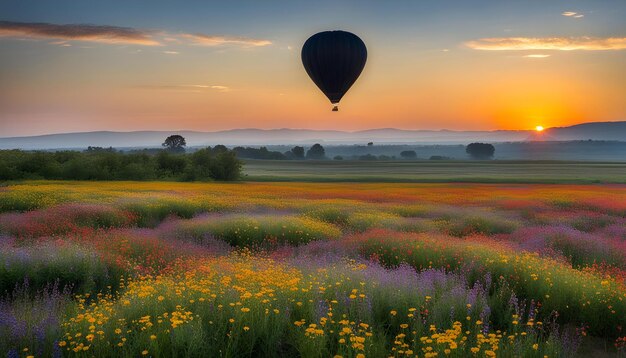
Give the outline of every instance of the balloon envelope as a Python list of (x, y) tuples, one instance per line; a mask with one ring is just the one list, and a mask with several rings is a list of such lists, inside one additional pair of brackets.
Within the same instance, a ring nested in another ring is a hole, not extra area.
[(301, 54), (303, 64), (306, 71), (313, 81), (334, 105), (338, 103), (360, 75), (365, 65), (367, 57), (367, 50), (365, 45), (359, 37), (349, 32), (343, 31), (325, 31), (313, 35), (304, 43)]

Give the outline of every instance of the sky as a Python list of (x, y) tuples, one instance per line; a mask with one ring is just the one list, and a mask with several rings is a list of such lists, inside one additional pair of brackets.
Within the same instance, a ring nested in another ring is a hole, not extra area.
[[(626, 0), (433, 1), (429, 0), (393, 1), (179, 1), (1, 0), (0, 5), (0, 137), (88, 131), (181, 130), (215, 131), (237, 128), (292, 128), (354, 130), (377, 128), (479, 130), (548, 128), (585, 122), (626, 120)], [(331, 112), (332, 106), (305, 73), (300, 57), (301, 47), (308, 37), (320, 31), (340, 29), (355, 33), (367, 44), (368, 60), (362, 75), (341, 101), (339, 112)]]

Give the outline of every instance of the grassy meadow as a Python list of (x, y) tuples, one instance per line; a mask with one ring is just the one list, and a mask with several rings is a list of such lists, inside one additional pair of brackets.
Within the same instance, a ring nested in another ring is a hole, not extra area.
[[(29, 181), (0, 187), (0, 353), (9, 357), (89, 356), (102, 357), (297, 357), (556, 357), (625, 356), (626, 338), (626, 186), (619, 184), (573, 185), (553, 184), (387, 183), (210, 183)], [(611, 177), (615, 183), (626, 181), (623, 171), (589, 170), (594, 164), (579, 164), (586, 168), (584, 178)], [(386, 163), (364, 163), (382, 175)], [(258, 166), (247, 165), (249, 176), (260, 176)], [(580, 172), (553, 173), (580, 180)]]
[(497, 160), (480, 161), (462, 160), (391, 160), (387, 161), (347, 160), (300, 161), (268, 160), (247, 160), (243, 172), (247, 180), (262, 181), (350, 182), (421, 182), (425, 183), (442, 182), (509, 183), (548, 183), (552, 184), (567, 183), (579, 184), (598, 183), (626, 183), (626, 162), (545, 161)]

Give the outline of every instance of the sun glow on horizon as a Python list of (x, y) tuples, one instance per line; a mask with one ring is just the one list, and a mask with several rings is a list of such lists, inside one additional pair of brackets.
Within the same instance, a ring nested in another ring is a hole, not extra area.
[(540, 125), (537, 125), (535, 128), (536, 131), (538, 132), (542, 132), (544, 129), (544, 127)]

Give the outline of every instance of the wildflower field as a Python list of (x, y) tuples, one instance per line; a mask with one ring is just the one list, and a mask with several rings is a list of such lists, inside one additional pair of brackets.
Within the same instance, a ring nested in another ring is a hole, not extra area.
[(275, 183), (63, 182), (35, 181), (0, 187), (0, 353), (8, 357), (90, 356), (101, 357), (495, 357), (593, 357), (626, 355), (626, 185), (493, 184)]

